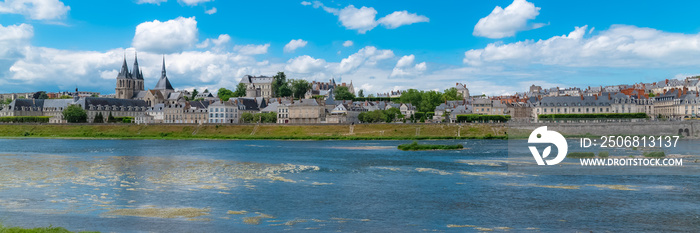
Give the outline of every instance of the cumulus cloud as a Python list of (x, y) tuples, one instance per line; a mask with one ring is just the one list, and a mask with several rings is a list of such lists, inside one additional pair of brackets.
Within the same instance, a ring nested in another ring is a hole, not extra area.
[(266, 54), (268, 51), (268, 49), (270, 46), (269, 42), (268, 44), (260, 45), (248, 44), (250, 45), (235, 45), (234, 50), (241, 54), (248, 55), (253, 55)]
[(326, 65), (326, 61), (322, 59), (315, 59), (307, 55), (303, 55), (295, 58), (288, 61), (286, 67), (285, 65), (285, 70), (295, 73), (301, 73), (303, 74), (315, 72), (322, 70)]
[(534, 41), (528, 40), (505, 44), (501, 43), (492, 43), (481, 49), (475, 49), (465, 52), (464, 63), (471, 65), (514, 63), (519, 64), (531, 64), (574, 67), (660, 67), (694, 65), (700, 65), (700, 34), (669, 33), (650, 28), (643, 28), (626, 25), (613, 25), (610, 29), (603, 31), (596, 35), (591, 35), (592, 30), (587, 30), (589, 26), (577, 27), (567, 35), (555, 36), (545, 40)]
[(160, 5), (160, 3), (167, 2), (167, 0), (138, 0), (137, 3), (138, 4), (153, 4)]
[(211, 15), (217, 13), (217, 9), (216, 7), (212, 7), (214, 8), (205, 11), (206, 14)]
[(284, 46), (284, 52), (290, 53), (295, 51), (296, 49), (301, 48), (306, 46), (308, 42), (301, 39), (294, 39), (296, 40), (291, 40), (289, 43)]
[[(195, 6), (201, 3), (210, 2), (214, 0), (178, 0), (179, 3), (182, 4), (189, 6)], [(160, 5), (160, 3), (166, 2), (169, 0), (137, 0), (137, 4), (153, 4)]]
[(324, 4), (318, 1), (313, 1), (313, 8), (320, 8), (329, 13), (336, 15), (341, 25), (348, 29), (357, 30), (359, 34), (364, 34), (368, 31), (373, 29), (379, 25), (383, 25), (385, 28), (394, 29), (404, 25), (408, 25), (421, 22), (429, 22), (429, 19), (425, 16), (418, 15), (414, 13), (409, 13), (406, 11), (396, 11), (386, 16), (376, 20), (377, 11), (372, 7), (368, 7), (364, 6), (357, 8), (353, 5), (346, 6), (345, 8), (339, 9), (325, 6)]
[(139, 24), (136, 28), (135, 36), (131, 45), (140, 51), (145, 51), (157, 53), (165, 53), (167, 54), (177, 52), (192, 47), (198, 40), (198, 33), (197, 22), (194, 17), (187, 18), (179, 17), (175, 19), (162, 22), (156, 20)]
[(525, 0), (514, 0), (511, 4), (504, 9), (497, 5), (492, 12), (487, 16), (480, 19), (474, 28), (473, 35), (495, 39), (514, 36), (519, 31), (527, 30), (543, 26), (545, 24), (535, 24), (528, 27), (528, 20), (531, 20), (538, 16), (540, 8)]
[(415, 76), (423, 73), (427, 68), (426, 62), (419, 63), (414, 66), (415, 56), (412, 54), (401, 57), (392, 71), (390, 77), (409, 76)]
[(221, 51), (225, 49), (226, 45), (230, 42), (231, 38), (228, 34), (220, 34), (218, 38), (214, 39), (209, 38), (205, 40), (205, 41), (201, 43), (196, 45), (197, 48), (207, 48), (211, 46), (213, 51)]
[(352, 72), (362, 65), (365, 64), (370, 66), (374, 66), (379, 61), (387, 59), (394, 57), (393, 51), (389, 50), (380, 50), (373, 46), (368, 46), (361, 49), (356, 53), (353, 54), (348, 57), (341, 60), (337, 67), (336, 72), (340, 74)]
[(408, 25), (421, 22), (429, 22), (429, 20), (426, 16), (418, 15), (414, 13), (409, 13), (406, 11), (397, 11), (382, 18), (377, 21), (380, 24), (384, 25), (386, 28), (391, 29), (397, 28), (404, 25)]
[(345, 47), (350, 47), (354, 45), (353, 41), (349, 40), (348, 40), (344, 42), (343, 45)]
[(178, 2), (183, 3), (189, 6), (194, 6), (199, 4), (202, 3), (213, 1), (214, 0), (178, 0)]
[(4, 2), (0, 2), (0, 13), (15, 14), (20, 14), (28, 18), (35, 20), (52, 20), (64, 18), (70, 9), (70, 7), (65, 5), (64, 3), (58, 0), (5, 0)]
[(305, 6), (311, 5), (313, 3), (306, 1), (302, 1), (301, 4)]

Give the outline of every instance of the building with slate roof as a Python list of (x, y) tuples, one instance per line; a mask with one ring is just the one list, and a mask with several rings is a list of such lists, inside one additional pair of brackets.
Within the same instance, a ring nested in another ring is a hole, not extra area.
[(272, 92), (272, 87), (273, 77), (263, 76), (258, 76), (244, 75), (239, 83), (242, 83), (246, 85), (246, 97), (263, 97), (267, 99), (271, 98), (273, 93)]

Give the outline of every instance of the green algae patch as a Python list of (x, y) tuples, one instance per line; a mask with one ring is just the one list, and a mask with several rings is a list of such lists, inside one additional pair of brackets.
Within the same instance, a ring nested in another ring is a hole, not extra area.
[(119, 209), (111, 210), (105, 213), (105, 215), (131, 216), (138, 217), (168, 218), (187, 218), (192, 219), (200, 216), (209, 215), (210, 209), (206, 208), (205, 209), (193, 208), (144, 208), (140, 209)]
[(420, 144), (419, 145), (417, 141), (412, 142), (414, 143), (406, 144), (402, 144), (398, 146), (398, 149), (404, 151), (416, 151), (435, 150), (460, 150), (464, 148), (462, 144), (450, 145), (438, 145), (424, 144)]

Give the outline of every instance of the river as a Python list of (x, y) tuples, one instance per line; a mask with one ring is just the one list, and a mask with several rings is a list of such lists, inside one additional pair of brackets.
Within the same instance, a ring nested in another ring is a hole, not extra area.
[[(397, 145), (411, 141), (312, 141), (244, 140), (223, 141), (207, 140), (74, 140), (52, 139), (0, 139), (0, 222), (6, 225), (27, 227), (60, 226), (72, 231), (129, 232), (411, 232), (433, 231), (446, 232), (508, 231), (523, 232), (628, 231), (671, 231), (700, 232), (700, 178), (696, 175), (644, 175), (632, 176), (538, 175), (511, 173), (507, 167), (508, 142), (504, 140), (442, 140), (425, 142), (440, 144), (464, 144), (465, 150), (404, 152), (396, 149)], [(696, 153), (698, 148), (686, 146), (682, 153)], [(684, 145), (696, 145), (699, 141), (680, 140)], [(697, 165), (697, 161), (687, 160), (686, 165)]]

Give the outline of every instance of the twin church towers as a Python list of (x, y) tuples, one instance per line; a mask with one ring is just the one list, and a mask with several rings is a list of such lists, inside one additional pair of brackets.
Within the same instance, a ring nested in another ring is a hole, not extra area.
[[(122, 67), (116, 79), (117, 79), (115, 91), (115, 97), (119, 99), (142, 99), (146, 93), (144, 89), (144, 80), (142, 70), (139, 68), (137, 55), (135, 53), (135, 58), (133, 68), (130, 73), (127, 64), (125, 56), (124, 58)], [(175, 91), (167, 78), (165, 66), (165, 59), (163, 56), (163, 60), (161, 76), (154, 90), (158, 90), (162, 92), (171, 91)]]

